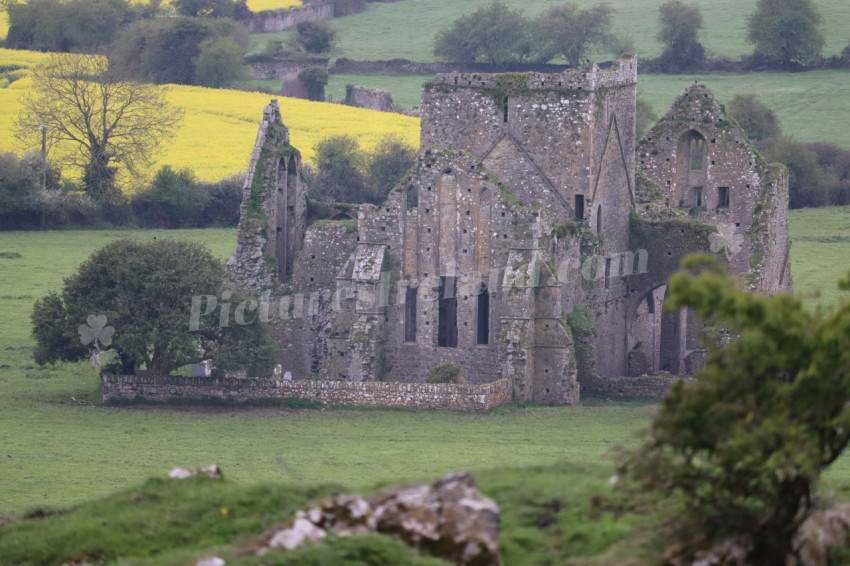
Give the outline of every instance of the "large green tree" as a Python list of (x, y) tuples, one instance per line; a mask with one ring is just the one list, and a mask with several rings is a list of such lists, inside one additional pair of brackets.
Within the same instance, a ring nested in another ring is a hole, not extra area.
[(106, 58), (81, 54), (55, 54), (50, 56), (46, 64), (33, 70), (33, 88), (22, 98), (23, 108), (17, 123), (18, 135), (27, 144), (36, 148), (44, 138), (49, 146), (61, 145), (72, 150), (59, 153), (71, 164), (82, 168), (86, 191), (97, 200), (112, 204), (123, 198), (115, 183), (116, 164), (122, 164), (131, 174), (137, 174), (150, 163), (150, 158), (160, 145), (174, 130), (182, 115), (181, 111), (169, 104), (164, 91), (158, 86), (125, 79), (110, 70)]
[(545, 46), (543, 59), (549, 59), (556, 56), (562, 56), (572, 65), (579, 66), (593, 49), (613, 51), (623, 44), (611, 31), (614, 10), (608, 6), (600, 4), (583, 10), (575, 3), (569, 2), (550, 8), (536, 20), (536, 26), (539, 31), (538, 36)]
[[(700, 551), (711, 549), (722, 555), (721, 544), (740, 549), (746, 556), (743, 563), (759, 566), (783, 565), (792, 552), (792, 538), (813, 509), (812, 491), (823, 470), (841, 455), (850, 440), (850, 301), (828, 316), (810, 313), (796, 297), (784, 294), (766, 296), (747, 293), (711, 257), (691, 256), (683, 266), (700, 272), (682, 271), (670, 279), (667, 310), (690, 308), (715, 330), (706, 334), (707, 363), (692, 382), (679, 382), (671, 388), (658, 411), (651, 428), (650, 439), (624, 462), (620, 471), (643, 493), (650, 491), (663, 495), (663, 507), (669, 515), (669, 553), (689, 564)], [(850, 282), (843, 281), (841, 287), (850, 290)]]
[(528, 61), (535, 51), (531, 25), (525, 18), (521, 10), (513, 10), (504, 3), (494, 0), (492, 3), (454, 21), (451, 26), (437, 33), (434, 39), (433, 51), (436, 57), (444, 60), (465, 63), (483, 62), (501, 65)]
[(671, 0), (659, 6), (659, 29), (656, 38), (665, 46), (661, 56), (661, 61), (668, 70), (675, 71), (684, 70), (702, 61), (704, 57), (704, 48), (699, 41), (698, 35), (703, 23), (703, 18), (698, 6), (685, 4), (679, 0)]
[[(204, 316), (214, 297), (224, 296), (222, 289), (223, 267), (202, 245), (168, 240), (145, 242), (118, 239), (97, 251), (82, 265), (77, 273), (67, 279), (61, 292), (52, 292), (36, 302), (32, 313), (33, 333), (36, 343), (34, 358), (39, 364), (86, 359), (95, 348), (114, 351), (123, 371), (131, 373), (143, 365), (152, 373), (166, 375), (183, 365), (205, 359), (222, 357), (222, 369), (250, 369), (255, 376), (263, 368), (268, 371), (273, 363), (273, 353), (263, 325), (245, 315), (257, 311), (246, 302), (241, 315), (237, 315), (237, 297), (222, 302), (228, 305), (228, 317)], [(197, 328), (192, 327), (193, 306), (204, 311), (196, 313)]]
[(820, 57), (825, 40), (820, 28), (822, 19), (812, 0), (758, 0), (756, 11), (748, 17), (748, 41), (755, 46), (755, 56), (771, 64), (787, 68), (793, 63), (806, 64)]

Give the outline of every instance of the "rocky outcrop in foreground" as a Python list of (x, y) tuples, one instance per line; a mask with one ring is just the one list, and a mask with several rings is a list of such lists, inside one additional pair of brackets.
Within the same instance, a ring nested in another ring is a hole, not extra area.
[(499, 547), (500, 513), (497, 504), (478, 490), (474, 480), (468, 473), (454, 473), (445, 476), (433, 483), (387, 488), (366, 499), (355, 495), (335, 495), (301, 510), (285, 525), (273, 528), (265, 533), (255, 550), (260, 556), (273, 548), (293, 549), (307, 542), (319, 541), (331, 533), (341, 536), (375, 533), (394, 535), (416, 549), (459, 565), (480, 566), (500, 565)]

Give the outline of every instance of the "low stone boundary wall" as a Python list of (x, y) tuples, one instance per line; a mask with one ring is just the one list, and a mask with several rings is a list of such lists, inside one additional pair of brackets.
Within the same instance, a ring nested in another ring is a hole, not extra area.
[(401, 407), (469, 411), (483, 411), (512, 401), (512, 382), (508, 379), (481, 385), (432, 384), (388, 382), (356, 382), (309, 380), (295, 380), (183, 377), (163, 377), (103, 374), (100, 379), (103, 401), (141, 398), (159, 402), (180, 399), (218, 399), (237, 402), (263, 398), (301, 398), (332, 405), (367, 407)]
[(587, 397), (618, 399), (630, 398), (637, 399), (662, 399), (671, 385), (682, 378), (671, 375), (648, 375), (650, 376), (632, 377), (606, 378), (595, 376), (580, 379), (581, 391), (582, 398)]
[(338, 74), (380, 74), (403, 75), (431, 75), (439, 73), (464, 72), (496, 73), (509, 72), (529, 72), (558, 73), (570, 68), (566, 65), (546, 64), (530, 64), (496, 65), (484, 63), (421, 62), (402, 59), (372, 61), (366, 60), (354, 60), (346, 58), (339, 58), (329, 69), (329, 73)]

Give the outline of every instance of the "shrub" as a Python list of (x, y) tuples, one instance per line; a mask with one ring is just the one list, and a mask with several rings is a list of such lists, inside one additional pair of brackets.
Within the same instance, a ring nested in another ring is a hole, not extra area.
[(449, 383), (460, 384), (465, 383), (465, 378), (461, 375), (461, 371), (459, 367), (453, 364), (443, 364), (431, 369), (427, 383), (432, 384)]
[(789, 208), (816, 207), (828, 204), (827, 195), (823, 185), (821, 172), (818, 162), (817, 155), (802, 143), (790, 138), (783, 137), (779, 139), (769, 147), (765, 153), (769, 160), (782, 163), (789, 168)]
[(197, 181), (189, 168), (176, 171), (169, 166), (164, 166), (157, 173), (149, 188), (132, 199), (133, 211), (139, 223), (149, 227), (175, 228), (180, 227), (194, 227), (199, 225), (203, 210), (209, 204), (209, 195)]
[(772, 110), (762, 103), (759, 97), (752, 93), (737, 93), (726, 105), (726, 114), (737, 121), (744, 130), (749, 138), (756, 141), (761, 141), (779, 136), (781, 132), (778, 120)]
[(302, 83), (306, 90), (308, 99), (314, 101), (325, 101), (325, 87), (328, 82), (328, 74), (326, 69), (319, 67), (309, 67), (298, 73), (298, 78)]
[(199, 44), (199, 56), (194, 60), (195, 68), (195, 84), (212, 88), (223, 88), (228, 87), (246, 78), (247, 72), (242, 49), (232, 38), (208, 38)]
[(173, 4), (178, 14), (182, 16), (197, 17), (214, 17), (233, 18), (235, 13), (235, 2), (232, 0), (174, 0)]
[(323, 20), (318, 21), (311, 21), (299, 22), (296, 26), (296, 30), (293, 40), (293, 47), (300, 51), (315, 54), (330, 52), (334, 45), (337, 34), (336, 30), (330, 28), (327, 22)]
[(368, 159), (368, 173), (374, 185), (378, 197), (383, 201), (390, 191), (404, 176), (413, 165), (417, 154), (416, 149), (406, 143), (402, 137), (396, 134), (389, 134), (381, 139)]
[(225, 178), (216, 183), (202, 185), (208, 196), (207, 204), (199, 218), (199, 225), (206, 226), (236, 226), (239, 221), (240, 207), (242, 200), (242, 189), (245, 179), (244, 173)]

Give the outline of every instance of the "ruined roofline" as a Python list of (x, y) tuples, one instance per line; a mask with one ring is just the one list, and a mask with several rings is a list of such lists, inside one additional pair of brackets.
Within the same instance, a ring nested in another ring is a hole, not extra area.
[(637, 55), (628, 54), (613, 62), (609, 67), (603, 69), (593, 62), (589, 69), (572, 68), (558, 73), (549, 74), (536, 72), (514, 73), (442, 73), (424, 86), (425, 91), (435, 87), (444, 86), (458, 88), (490, 90), (495, 89), (520, 89), (532, 92), (543, 92), (558, 91), (566, 89), (573, 90), (594, 91), (601, 87), (609, 87), (633, 85), (637, 83)]

